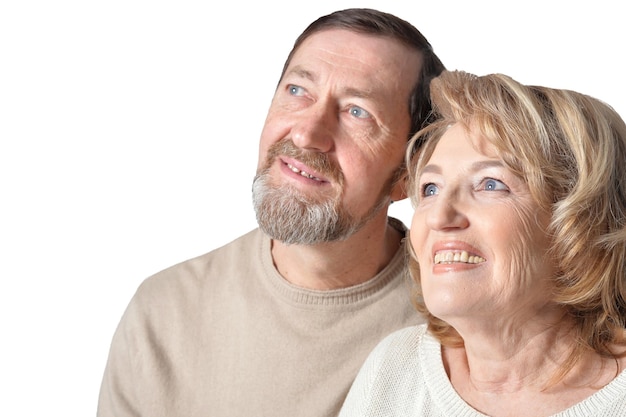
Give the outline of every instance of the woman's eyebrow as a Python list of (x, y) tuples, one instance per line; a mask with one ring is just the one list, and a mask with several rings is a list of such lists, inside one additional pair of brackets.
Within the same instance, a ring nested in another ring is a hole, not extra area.
[(504, 166), (504, 164), (499, 160), (485, 160), (483, 161), (478, 161), (472, 164), (471, 167), (473, 171), (479, 171), (485, 169), (494, 167), (496, 168), (500, 168)]
[[(505, 165), (499, 160), (485, 160), (483, 161), (478, 161), (471, 164), (470, 169), (471, 172), (475, 172), (481, 170), (495, 167), (496, 168), (500, 168)], [(427, 164), (421, 171), (420, 175), (426, 173), (430, 173), (441, 174), (442, 170), (440, 166), (435, 164)]]

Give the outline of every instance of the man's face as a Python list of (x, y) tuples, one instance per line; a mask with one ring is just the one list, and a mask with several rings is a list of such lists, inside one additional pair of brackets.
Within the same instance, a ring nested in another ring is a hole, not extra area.
[(289, 243), (311, 244), (346, 238), (374, 217), (385, 215), (389, 200), (404, 198), (400, 183), (394, 186), (394, 180), (403, 159), (410, 127), (408, 104), (410, 93), (421, 68), (421, 55), (395, 40), (335, 29), (315, 33), (303, 42), (294, 55), (277, 89), (269, 110), (261, 137), (257, 175), (253, 189), (259, 225), (274, 238)]

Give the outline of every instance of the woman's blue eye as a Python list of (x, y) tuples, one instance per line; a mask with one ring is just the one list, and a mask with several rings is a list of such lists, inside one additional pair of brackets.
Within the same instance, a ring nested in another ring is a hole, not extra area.
[(509, 190), (508, 189), (508, 188), (504, 183), (500, 181), (495, 179), (489, 178), (484, 181), (484, 190), (491, 191)]
[(425, 197), (432, 196), (438, 194), (438, 190), (437, 186), (431, 183), (430, 183), (423, 185), (423, 190), (422, 195)]
[(350, 106), (349, 113), (353, 116), (359, 118), (369, 118), (370, 116), (369, 112), (361, 108), (356, 106), (352, 106), (351, 108)]

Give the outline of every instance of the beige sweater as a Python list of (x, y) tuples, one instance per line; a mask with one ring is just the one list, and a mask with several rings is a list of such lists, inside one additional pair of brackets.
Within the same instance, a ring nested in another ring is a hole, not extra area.
[(405, 267), (405, 247), (401, 248), (386, 269), (364, 284), (340, 290), (314, 291), (295, 287), (284, 280), (273, 267), (269, 238), (257, 229), (214, 251), (166, 269), (144, 281), (129, 304), (114, 335), (100, 393), (97, 416), (190, 417), (309, 417), (336, 416), (354, 378), (367, 355), (382, 338), (397, 329), (422, 321), (411, 305), (409, 298), (410, 286)]

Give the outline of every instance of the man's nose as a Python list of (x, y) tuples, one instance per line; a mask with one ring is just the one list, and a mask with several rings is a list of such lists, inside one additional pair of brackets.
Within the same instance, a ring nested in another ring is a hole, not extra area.
[(334, 147), (334, 135), (337, 130), (338, 120), (338, 111), (329, 104), (322, 102), (318, 102), (304, 110), (297, 115), (297, 119), (292, 128), (291, 134), (291, 138), (294, 144), (300, 148), (310, 150), (321, 152), (328, 152)]

